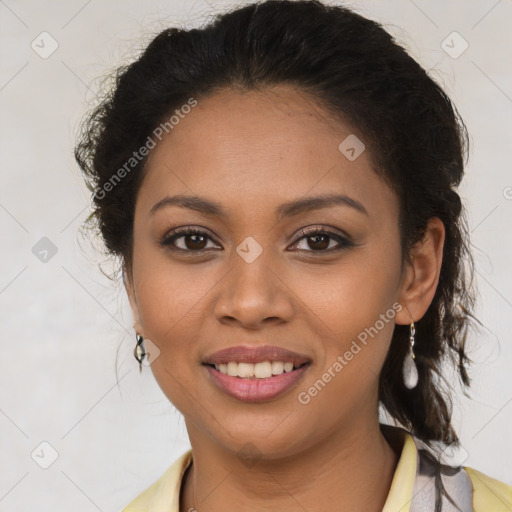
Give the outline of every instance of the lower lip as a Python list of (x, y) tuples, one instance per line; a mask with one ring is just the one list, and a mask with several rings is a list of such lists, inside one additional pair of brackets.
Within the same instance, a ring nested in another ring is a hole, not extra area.
[(261, 402), (275, 398), (286, 392), (300, 380), (310, 365), (309, 363), (291, 372), (283, 372), (282, 374), (262, 379), (233, 377), (222, 373), (211, 366), (205, 365), (206, 368), (217, 386), (223, 391), (229, 395), (239, 400), (247, 402)]

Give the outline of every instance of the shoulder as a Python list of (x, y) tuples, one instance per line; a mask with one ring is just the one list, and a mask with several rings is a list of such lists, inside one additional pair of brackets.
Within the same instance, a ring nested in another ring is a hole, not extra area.
[(473, 503), (475, 512), (510, 512), (512, 509), (512, 487), (500, 481), (486, 475), (470, 467), (463, 467), (470, 479), (473, 487)]
[(169, 468), (152, 484), (144, 490), (131, 502), (121, 512), (178, 512), (179, 508), (179, 496), (181, 481), (182, 477), (192, 458), (192, 450), (190, 449), (177, 458)]

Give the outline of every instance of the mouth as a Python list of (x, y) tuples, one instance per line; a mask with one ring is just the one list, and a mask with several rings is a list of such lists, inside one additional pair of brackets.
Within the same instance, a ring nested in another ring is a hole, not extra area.
[(298, 353), (278, 346), (271, 345), (257, 346), (240, 345), (221, 350), (207, 356), (202, 362), (202, 366), (207, 370), (212, 384), (227, 395), (238, 400), (246, 402), (262, 402), (274, 399), (283, 395), (297, 385), (312, 364), (312, 360), (307, 355)]
[(243, 402), (263, 402), (275, 399), (290, 391), (304, 376), (312, 364), (312, 360), (308, 356), (276, 346), (263, 346), (257, 347), (241, 346), (224, 349), (208, 356), (201, 363), (208, 373), (212, 384), (219, 390), (230, 397)]

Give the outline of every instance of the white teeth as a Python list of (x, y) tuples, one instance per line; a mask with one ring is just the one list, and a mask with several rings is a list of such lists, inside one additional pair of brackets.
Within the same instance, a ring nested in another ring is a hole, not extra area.
[(234, 377), (238, 376), (238, 363), (234, 362), (229, 362), (227, 365), (227, 374)]
[(254, 365), (255, 364), (239, 362), (241, 363), (238, 363), (238, 376), (244, 378), (248, 378), (253, 376), (254, 374)]
[(267, 362), (261, 362), (253, 365), (254, 367), (254, 376), (257, 378), (268, 378), (272, 376), (272, 367), (270, 361), (265, 361)]
[(260, 379), (272, 377), (274, 375), (279, 375), (285, 372), (290, 372), (294, 370), (294, 365), (292, 362), (268, 361), (252, 364), (254, 363), (237, 362), (231, 361), (230, 362), (221, 364), (215, 364), (215, 368), (222, 373), (233, 377), (248, 378), (258, 378)]
[(284, 364), (283, 362), (275, 361), (271, 363), (272, 367), (271, 370), (273, 375), (278, 375), (283, 373), (284, 369)]
[(284, 371), (287, 372), (291, 372), (293, 369), (293, 363), (289, 362), (285, 362), (287, 363), (284, 363)]

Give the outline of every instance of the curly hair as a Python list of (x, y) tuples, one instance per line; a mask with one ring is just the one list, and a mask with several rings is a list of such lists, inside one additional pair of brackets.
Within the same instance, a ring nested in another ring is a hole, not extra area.
[(440, 367), (446, 359), (454, 364), (464, 388), (470, 386), (466, 341), (475, 301), (472, 278), (474, 263), (470, 250), (466, 216), (459, 196), (455, 190), (461, 181), (467, 153), (468, 138), (465, 126), (452, 102), (435, 81), (380, 24), (341, 6), (328, 6), (319, 1), (269, 0), (244, 6), (219, 15), (204, 27), (187, 30), (174, 27), (160, 32), (133, 63), (118, 69), (112, 89), (85, 121), (75, 154), (89, 188), (93, 193), (93, 210), (86, 222), (92, 221), (100, 233), (109, 253), (120, 258), (123, 280), (131, 268), (135, 200), (144, 175), (146, 158), (139, 158), (116, 184), (111, 179), (132, 158), (134, 150), (143, 146), (157, 126), (191, 98), (205, 98), (222, 89), (259, 90), (275, 85), (288, 84), (312, 95), (331, 117), (348, 122), (363, 134), (374, 164), (374, 169), (397, 194), (399, 202), (399, 220), (402, 263), (409, 260), (411, 248), (423, 238), (428, 220), (434, 216), (440, 218), (446, 228), (439, 284), (429, 309), (416, 326), (415, 350), (420, 382), (412, 391), (404, 386), (401, 369), (409, 344), (409, 326), (396, 325), (388, 354), (380, 374), (379, 399), (390, 416), (426, 443), (458, 444), (458, 438), (451, 423), (452, 407), (450, 389)]

